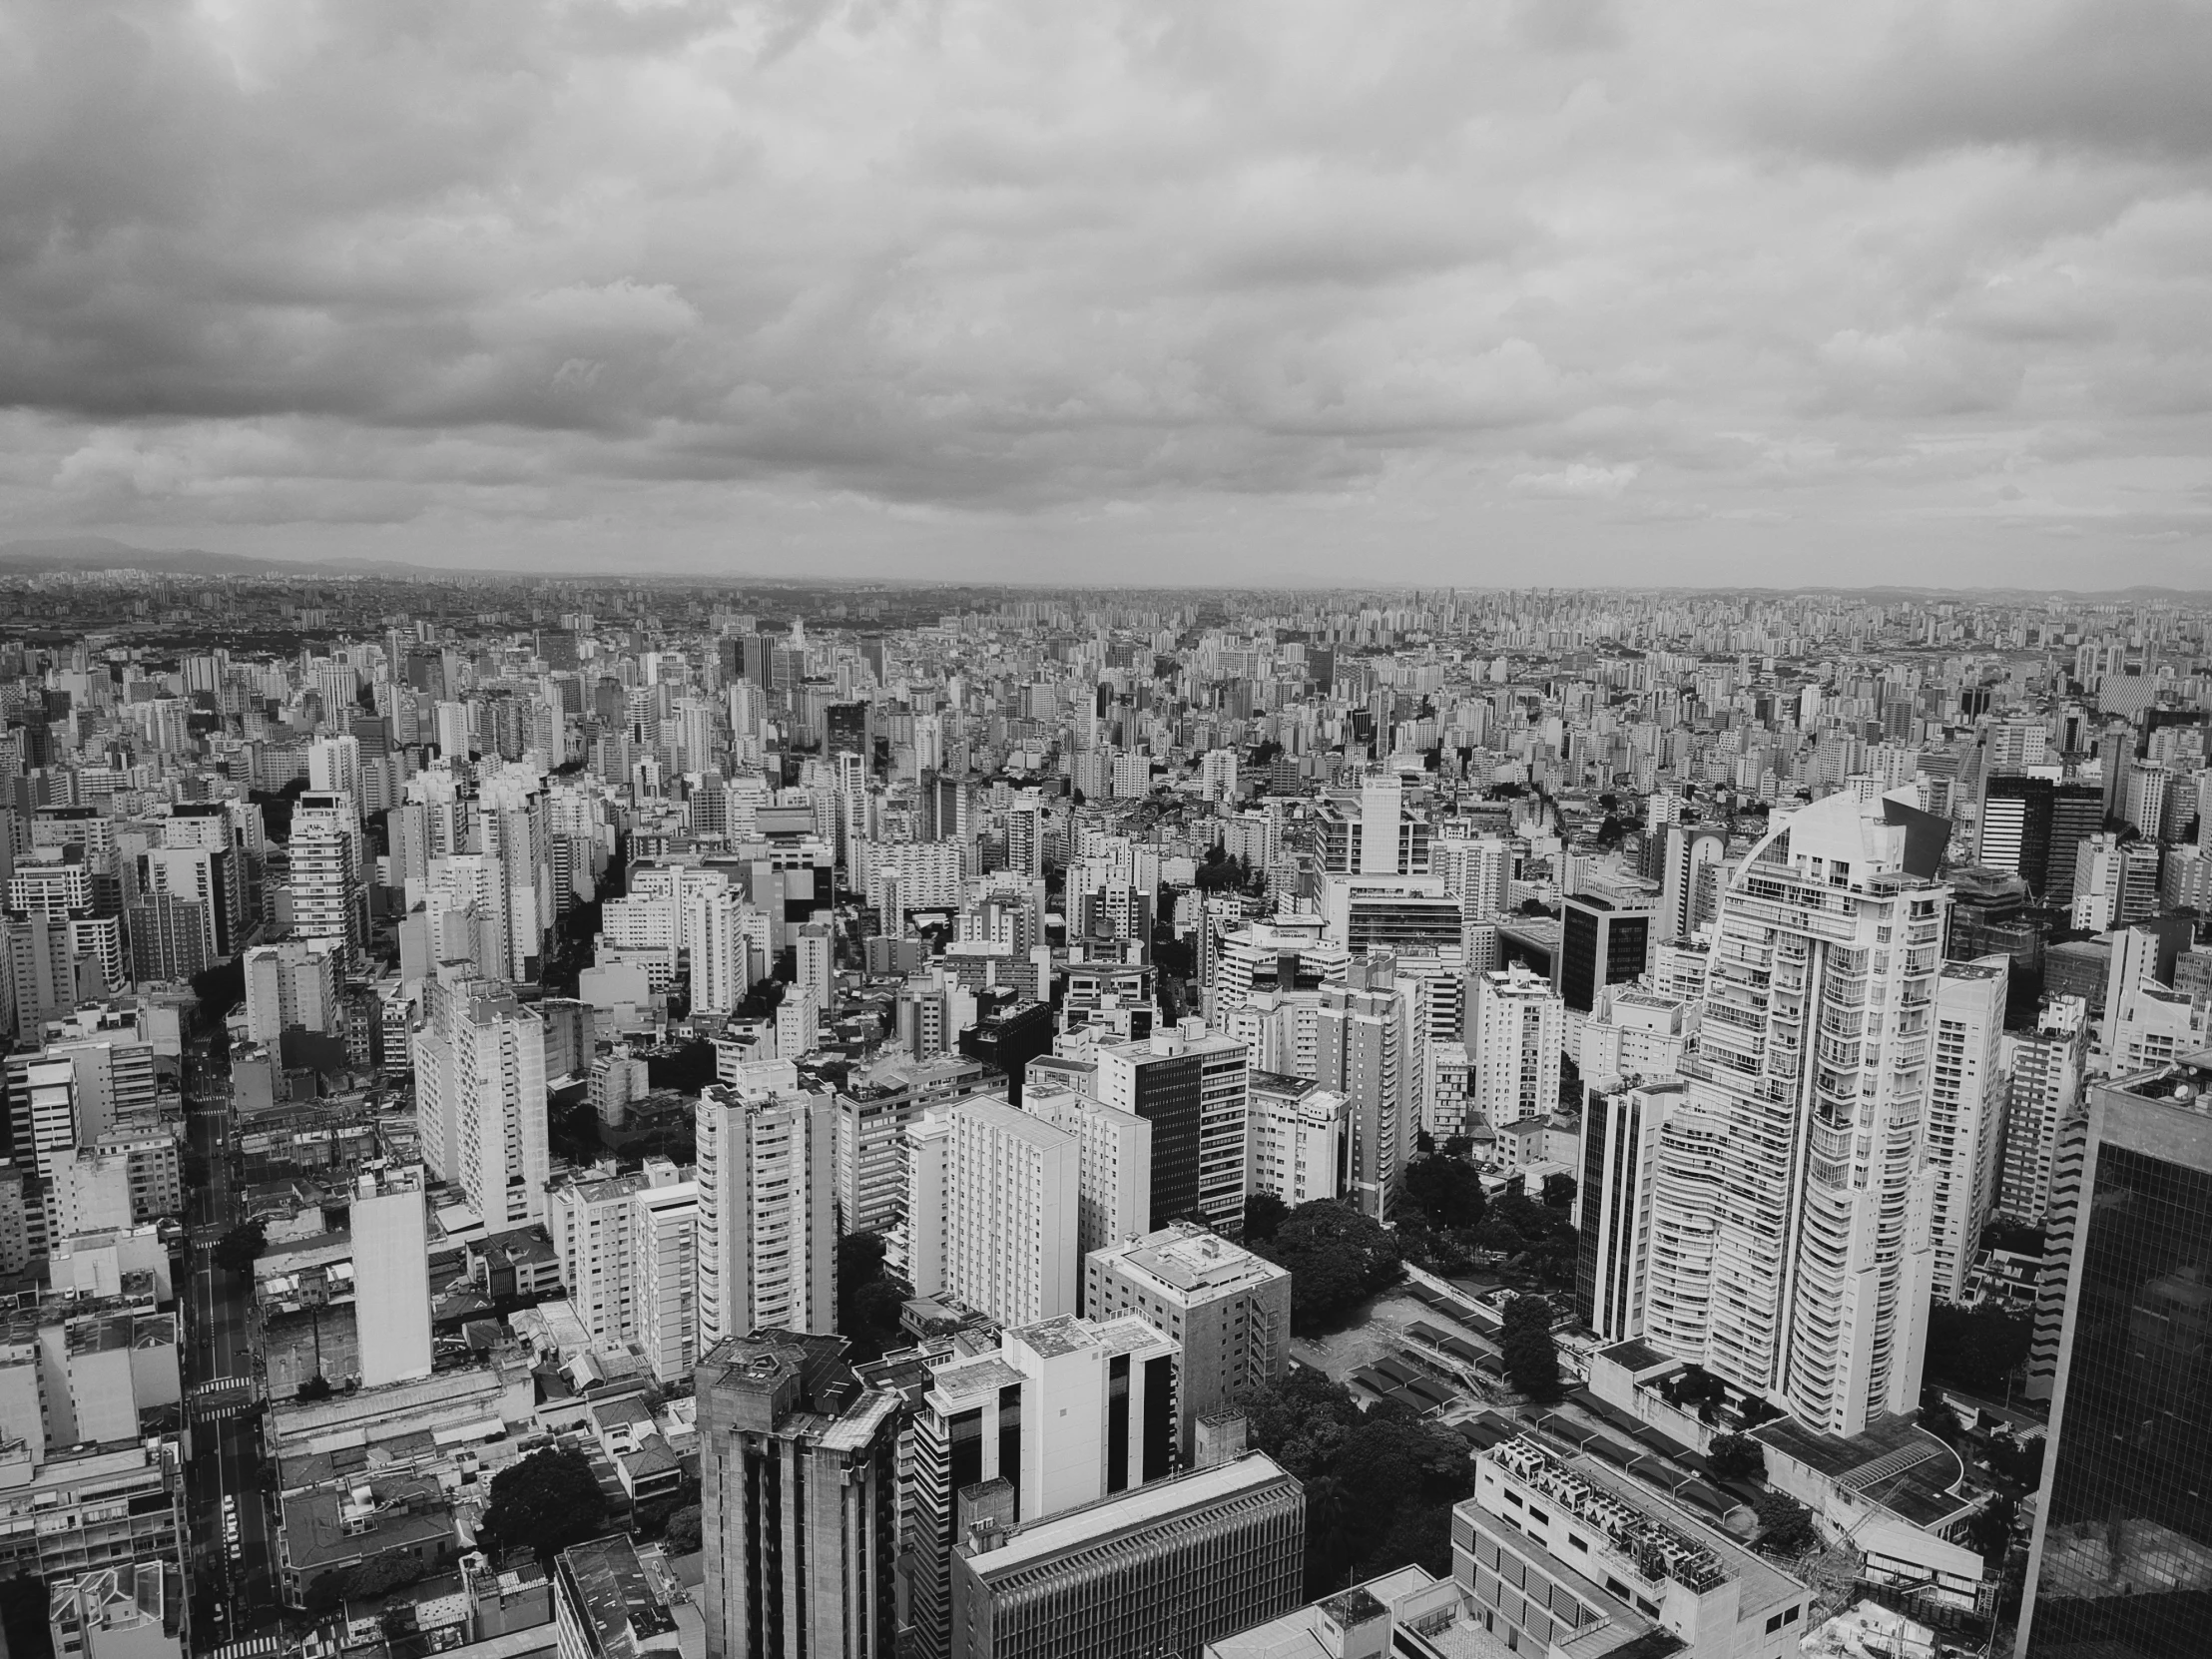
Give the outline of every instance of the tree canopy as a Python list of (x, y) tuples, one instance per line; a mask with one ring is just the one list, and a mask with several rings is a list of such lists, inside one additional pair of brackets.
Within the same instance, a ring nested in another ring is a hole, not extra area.
[(502, 1470), (494, 1479), (479, 1533), (496, 1550), (530, 1549), (547, 1568), (562, 1549), (597, 1536), (604, 1530), (606, 1501), (585, 1454), (574, 1446), (563, 1444), (540, 1450)]
[(1515, 1388), (1534, 1403), (1554, 1403), (1564, 1392), (1551, 1328), (1554, 1313), (1549, 1302), (1541, 1296), (1525, 1294), (1513, 1298), (1505, 1307), (1500, 1343), (1501, 1355)]
[(850, 1342), (849, 1357), (854, 1364), (868, 1363), (902, 1342), (900, 1320), (904, 1304), (912, 1295), (911, 1287), (884, 1270), (886, 1248), (883, 1240), (873, 1232), (862, 1231), (841, 1235), (836, 1245), (837, 1330)]
[(1244, 1239), (1247, 1244), (1266, 1243), (1274, 1240), (1291, 1209), (1282, 1199), (1271, 1193), (1255, 1192), (1247, 1197), (1244, 1215)]
[(2002, 1394), (2006, 1377), (2026, 1360), (2032, 1334), (2029, 1320), (1992, 1307), (1964, 1309), (1937, 1302), (1931, 1308), (1925, 1372), (1929, 1380), (1975, 1392)]
[(1416, 1561), (1441, 1577), (1450, 1571), (1450, 1506), (1472, 1490), (1472, 1469), (1466, 1446), (1456, 1434), (1388, 1401), (1363, 1413), (1347, 1388), (1317, 1370), (1303, 1369), (1245, 1400), (1249, 1438), (1305, 1484), (1308, 1496), (1307, 1594), (1317, 1598), (1356, 1581)]
[(1290, 1210), (1270, 1240), (1256, 1248), (1292, 1273), (1292, 1314), (1294, 1331), (1310, 1331), (1343, 1317), (1396, 1281), (1401, 1273), (1397, 1236), (1348, 1203), (1319, 1199)]
[(229, 1229), (211, 1250), (211, 1259), (215, 1266), (235, 1274), (250, 1275), (266, 1243), (266, 1225), (261, 1219), (254, 1219)]

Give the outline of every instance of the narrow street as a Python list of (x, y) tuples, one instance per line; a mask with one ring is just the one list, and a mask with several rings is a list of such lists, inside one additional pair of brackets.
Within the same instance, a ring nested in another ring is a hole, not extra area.
[[(228, 1066), (210, 1061), (203, 1047), (189, 1058), (186, 1082), (189, 1143), (205, 1162), (209, 1180), (193, 1194), (190, 1218), (191, 1282), (181, 1289), (191, 1330), (187, 1388), (194, 1442), (188, 1498), (192, 1533), (187, 1552), (192, 1575), (194, 1627), (202, 1651), (213, 1651), (239, 1639), (275, 1634), (278, 1619), (274, 1544), (264, 1481), (260, 1412), (261, 1390), (251, 1319), (251, 1284), (213, 1264), (212, 1248), (239, 1219), (231, 1158)], [(231, 1555), (224, 1525), (224, 1498), (235, 1498), (240, 1530), (240, 1553)]]

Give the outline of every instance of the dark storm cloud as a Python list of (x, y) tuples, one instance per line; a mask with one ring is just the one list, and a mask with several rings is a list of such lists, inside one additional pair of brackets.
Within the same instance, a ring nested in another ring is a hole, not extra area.
[(21, 525), (393, 527), (505, 549), (517, 535), (641, 526), (680, 556), (738, 516), (875, 547), (882, 526), (961, 521), (981, 541), (1039, 523), (1120, 524), (1168, 570), (1211, 534), (1266, 561), (1323, 557), (1355, 513), (1452, 569), (1450, 526), (1495, 524), (1603, 573), (1623, 526), (1831, 521), (1943, 538), (2030, 521), (2197, 523), (2207, 445), (2207, 14), (2159, 0), (1833, 8), (1386, 0), (1241, 10), (1142, 0), (1063, 8), (958, 0), (707, 5), (656, 0), (203, 0), (199, 5), (0, 2), (0, 512)]

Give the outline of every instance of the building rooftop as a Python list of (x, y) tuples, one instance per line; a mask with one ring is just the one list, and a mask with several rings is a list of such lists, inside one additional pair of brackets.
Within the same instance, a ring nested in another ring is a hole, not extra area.
[(1254, 1451), (1234, 1460), (1157, 1481), (1017, 1527), (999, 1547), (975, 1556), (961, 1550), (980, 1579), (999, 1581), (1074, 1548), (1106, 1546), (1123, 1534), (1154, 1525), (1209, 1504), (1266, 1495), (1276, 1490), (1299, 1491), (1297, 1483), (1268, 1455)]
[(1201, 1299), (1259, 1285), (1287, 1275), (1282, 1267), (1196, 1225), (1180, 1221), (1123, 1246), (1094, 1253), (1115, 1262), (1122, 1270), (1143, 1276), (1168, 1293), (1183, 1299)]
[(555, 1568), (599, 1652), (609, 1655), (629, 1655), (650, 1638), (674, 1633), (676, 1625), (665, 1589), (647, 1569), (629, 1535), (615, 1534), (563, 1550)]
[(2178, 1056), (2165, 1064), (2113, 1080), (2108, 1087), (2145, 1099), (2199, 1113), (2212, 1112), (2212, 1048)]
[(1965, 1472), (1957, 1454), (1941, 1440), (1920, 1428), (1909, 1414), (1894, 1414), (1871, 1420), (1863, 1433), (1848, 1437), (1826, 1434), (1786, 1416), (1753, 1429), (1752, 1436), (1922, 1528), (1936, 1526), (1968, 1507), (1953, 1491)]

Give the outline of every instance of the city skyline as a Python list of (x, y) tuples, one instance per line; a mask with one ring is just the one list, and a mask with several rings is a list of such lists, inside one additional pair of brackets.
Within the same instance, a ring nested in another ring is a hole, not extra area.
[(561, 14), (73, 7), (25, 14), (5, 81), (17, 236), (0, 257), (0, 524), (18, 538), (97, 533), (152, 545), (569, 574), (641, 565), (671, 574), (1024, 580), (1106, 568), (1118, 579), (1507, 585), (1538, 564), (1554, 583), (1718, 585), (1848, 569), (1858, 581), (2072, 587), (2199, 581), (2212, 519), (2201, 342), (2207, 222), (2204, 17), (2161, 3), (1638, 12), (1606, 4), (1439, 6), (1310, 7), (1249, 22), (1125, 4), (1068, 19), (979, 4), (901, 11), (579, 6)]

